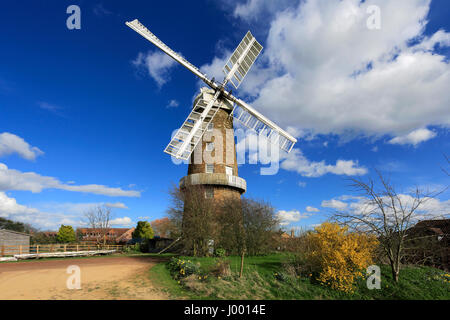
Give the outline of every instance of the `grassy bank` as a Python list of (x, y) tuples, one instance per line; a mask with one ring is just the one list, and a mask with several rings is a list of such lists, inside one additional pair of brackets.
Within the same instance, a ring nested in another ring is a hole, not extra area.
[(450, 277), (440, 270), (427, 267), (405, 267), (401, 272), (400, 281), (397, 285), (393, 280), (388, 266), (381, 267), (382, 275), (381, 290), (367, 290), (366, 282), (362, 279), (358, 282), (354, 293), (350, 294), (337, 291), (316, 282), (311, 278), (293, 276), (286, 273), (282, 263), (288, 258), (284, 255), (269, 255), (257, 257), (247, 257), (242, 278), (238, 277), (240, 262), (240, 257), (228, 257), (232, 273), (229, 277), (222, 278), (212, 275), (210, 271), (217, 261), (213, 258), (180, 257), (200, 265), (199, 273), (180, 279), (174, 279), (167, 268), (167, 264), (163, 263), (157, 265), (151, 269), (150, 276), (157, 285), (164, 287), (173, 298), (210, 299), (286, 299), (290, 300), (297, 299), (388, 299), (403, 300), (414, 299), (450, 299)]

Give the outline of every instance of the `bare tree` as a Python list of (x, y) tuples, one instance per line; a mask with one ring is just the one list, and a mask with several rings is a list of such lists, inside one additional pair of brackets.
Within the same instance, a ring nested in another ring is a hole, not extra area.
[(110, 223), (112, 214), (111, 213), (111, 209), (105, 206), (96, 206), (84, 213), (87, 222), (91, 229), (92, 228), (96, 238), (97, 243), (101, 243), (106, 244), (107, 235), (110, 230)]
[(205, 188), (201, 186), (192, 186), (182, 190), (175, 186), (170, 191), (172, 203), (167, 212), (171, 220), (181, 234), (181, 244), (186, 252), (191, 253), (195, 256), (202, 256), (207, 254), (209, 247), (209, 241), (215, 239), (215, 234), (217, 230), (215, 215), (215, 204), (214, 199), (205, 198)]
[(379, 185), (374, 182), (371, 178), (367, 182), (356, 179), (350, 179), (352, 182), (351, 187), (362, 193), (360, 205), (352, 210), (345, 210), (334, 214), (332, 218), (338, 222), (348, 226), (353, 230), (371, 233), (376, 235), (380, 243), (382, 249), (389, 262), (391, 268), (393, 279), (398, 282), (401, 263), (403, 257), (405, 253), (405, 248), (408, 237), (408, 230), (421, 219), (430, 218), (437, 219), (438, 216), (429, 217), (423, 216), (424, 205), (439, 193), (426, 193), (417, 188), (413, 191), (406, 194), (398, 194), (395, 190), (394, 186), (377, 171)]

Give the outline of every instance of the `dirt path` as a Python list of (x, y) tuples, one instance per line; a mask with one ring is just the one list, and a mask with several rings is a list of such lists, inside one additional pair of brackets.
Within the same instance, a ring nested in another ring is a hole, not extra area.
[[(115, 299), (137, 299), (141, 300), (168, 299), (166, 294), (153, 286), (149, 278), (149, 269), (159, 261), (153, 258), (139, 257), (104, 257), (95, 258), (60, 260), (53, 260), (0, 264), (0, 299), (43, 300), (53, 299), (62, 300), (92, 300)], [(81, 290), (68, 290), (66, 284), (67, 280), (71, 275), (67, 273), (67, 268), (72, 265), (79, 266), (81, 273)]]

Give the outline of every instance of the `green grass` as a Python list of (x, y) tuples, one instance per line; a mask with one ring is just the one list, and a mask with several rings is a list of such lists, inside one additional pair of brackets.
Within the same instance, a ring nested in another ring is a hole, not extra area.
[[(284, 271), (283, 264), (288, 256), (281, 254), (264, 256), (246, 257), (243, 278), (238, 277), (240, 265), (240, 257), (228, 257), (232, 273), (231, 277), (224, 279), (218, 279), (210, 274), (206, 279), (198, 280), (198, 275), (190, 277), (180, 281), (173, 279), (165, 263), (160, 263), (151, 269), (151, 278), (161, 287), (165, 287), (172, 298), (209, 299), (277, 299), (290, 300), (303, 299), (314, 300), (318, 299), (373, 300), (407, 300), (450, 299), (450, 284), (444, 280), (444, 271), (427, 267), (404, 267), (401, 271), (399, 284), (394, 282), (388, 266), (381, 266), (382, 275), (381, 290), (368, 290), (364, 280), (358, 280), (354, 294), (343, 293), (317, 283), (309, 278), (298, 278), (294, 276), (287, 276), (282, 282), (273, 275)], [(213, 258), (179, 257), (200, 264), (200, 274), (207, 275), (211, 268), (217, 261)]]
[(168, 294), (170, 298), (175, 299), (205, 299), (205, 297), (198, 295), (193, 292), (185, 290), (177, 281), (173, 279), (169, 271), (166, 267), (166, 263), (159, 263), (150, 269), (149, 277), (153, 284), (154, 284), (164, 292)]

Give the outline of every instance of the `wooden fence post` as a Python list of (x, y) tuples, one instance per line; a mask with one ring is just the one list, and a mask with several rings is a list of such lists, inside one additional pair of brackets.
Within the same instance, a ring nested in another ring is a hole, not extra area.
[(37, 245), (36, 248), (36, 253), (39, 254), (39, 245)]
[(5, 245), (2, 245), (0, 253), (0, 257), (4, 256), (5, 254)]
[(22, 254), (22, 245), (19, 245), (19, 254)]
[(242, 278), (244, 265), (244, 256), (245, 252), (246, 251), (242, 250), (241, 261), (240, 269), (239, 278)]
[(67, 250), (67, 244), (65, 244), (64, 247), (64, 252), (68, 251)]
[(77, 243), (76, 248), (77, 253), (79, 250), (79, 245)]

